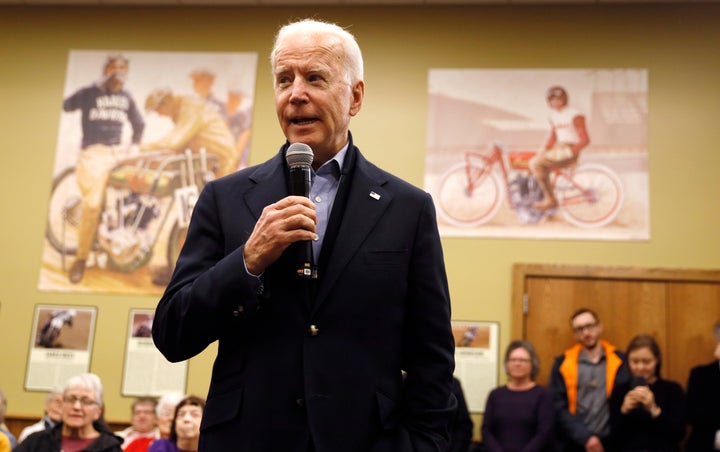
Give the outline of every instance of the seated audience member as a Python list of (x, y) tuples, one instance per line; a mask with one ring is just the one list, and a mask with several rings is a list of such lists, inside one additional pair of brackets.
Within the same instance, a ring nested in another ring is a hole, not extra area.
[(453, 377), (453, 385), (452, 390), (457, 400), (457, 408), (450, 426), (450, 445), (449, 452), (468, 452), (472, 440), (473, 430), (473, 423), (469, 413), (461, 384), (457, 378)]
[(172, 429), (175, 410), (178, 403), (187, 396), (181, 393), (174, 392), (172, 393), (167, 393), (161, 396), (156, 407), (156, 411), (158, 422), (158, 428), (160, 433), (160, 437), (166, 439), (170, 437), (170, 433)]
[(61, 421), (62, 411), (62, 389), (59, 388), (54, 389), (46, 395), (44, 405), (44, 415), (42, 419), (36, 423), (24, 428), (18, 438), (18, 443), (20, 443), (31, 434), (38, 431), (51, 430), (57, 423)]
[(199, 446), (200, 426), (205, 405), (204, 399), (190, 395), (179, 402), (175, 410), (170, 437), (167, 439), (160, 439), (152, 443), (147, 452), (193, 452), (197, 451)]
[(715, 360), (705, 365), (700, 365), (693, 368), (689, 375), (687, 387), (687, 396), (688, 418), (691, 428), (691, 432), (686, 445), (686, 452), (700, 452), (716, 450), (720, 450), (720, 320), (714, 326), (713, 330), (714, 338), (716, 342), (714, 354)]
[(7, 400), (2, 390), (0, 388), (0, 433), (6, 436), (10, 444), (11, 449), (14, 449), (16, 447), (17, 443), (15, 436), (11, 433), (5, 424), (5, 417), (7, 409)]
[(85, 373), (69, 378), (64, 386), (63, 395), (62, 420), (53, 429), (36, 432), (28, 436), (14, 451), (21, 452), (60, 451), (71, 452), (83, 451), (104, 452), (121, 452), (122, 439), (109, 431), (102, 420), (103, 404), (103, 387), (100, 379), (96, 374)]
[(685, 408), (685, 396), (682, 388), (678, 383), (661, 378), (660, 373), (662, 361), (661, 353), (657, 343), (650, 335), (638, 335), (632, 339), (626, 351), (627, 361), (631, 375), (631, 381), (619, 383), (614, 387), (610, 400), (611, 451), (643, 451), (647, 452), (678, 451), (685, 434), (686, 421)]
[(555, 415), (551, 393), (545, 388), (536, 384), (535, 379), (539, 372), (539, 358), (532, 344), (526, 341), (517, 340), (510, 343), (505, 354), (504, 365), (508, 379), (507, 384), (491, 391), (487, 398), (482, 427), (482, 438), (483, 444), (488, 452), (550, 451), (552, 447)]
[[(156, 410), (157, 404), (157, 400), (151, 397), (139, 397), (133, 402), (131, 410), (131, 425), (127, 428), (121, 431), (114, 433), (124, 439), (122, 446), (123, 450), (127, 451), (129, 445), (137, 440), (141, 440), (134, 445), (133, 449), (137, 451), (146, 450), (150, 443), (161, 436), (157, 425), (157, 415)], [(144, 443), (144, 449), (140, 446)]]

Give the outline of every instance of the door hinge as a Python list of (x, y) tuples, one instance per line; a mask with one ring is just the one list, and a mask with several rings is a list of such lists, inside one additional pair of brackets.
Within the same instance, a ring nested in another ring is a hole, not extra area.
[(524, 293), (523, 296), (523, 314), (526, 315), (528, 314), (529, 306), (529, 298), (527, 293)]

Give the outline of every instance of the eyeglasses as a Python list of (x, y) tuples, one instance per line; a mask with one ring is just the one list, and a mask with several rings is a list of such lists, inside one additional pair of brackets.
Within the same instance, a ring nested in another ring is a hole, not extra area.
[(521, 363), (526, 364), (531, 362), (531, 360), (526, 358), (511, 358), (506, 361), (509, 363)]
[(83, 407), (88, 407), (99, 404), (98, 402), (86, 397), (79, 398), (75, 396), (63, 396), (63, 402), (68, 405), (74, 406), (76, 402), (80, 402)]
[(598, 325), (597, 323), (592, 323), (584, 325), (583, 325), (572, 328), (574, 332), (579, 334), (584, 332), (586, 330), (591, 331), (595, 329)]

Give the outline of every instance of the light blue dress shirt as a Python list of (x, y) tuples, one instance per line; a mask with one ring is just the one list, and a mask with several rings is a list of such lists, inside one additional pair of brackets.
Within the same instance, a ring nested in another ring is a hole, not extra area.
[(317, 222), (316, 231), (318, 238), (312, 242), (314, 264), (318, 262), (323, 241), (336, 195), (339, 185), (341, 173), (341, 169), (347, 152), (348, 145), (346, 144), (332, 159), (326, 162), (316, 171), (312, 170), (312, 176), (311, 187), (309, 197), (316, 207)]

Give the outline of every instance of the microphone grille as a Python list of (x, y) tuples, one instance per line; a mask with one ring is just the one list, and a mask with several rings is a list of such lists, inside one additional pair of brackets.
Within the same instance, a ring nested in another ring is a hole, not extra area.
[(312, 149), (307, 144), (301, 143), (292, 143), (289, 147), (286, 153), (286, 161), (291, 168), (300, 167), (307, 167), (311, 166), (314, 156)]

